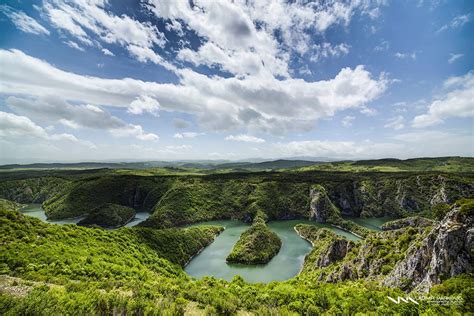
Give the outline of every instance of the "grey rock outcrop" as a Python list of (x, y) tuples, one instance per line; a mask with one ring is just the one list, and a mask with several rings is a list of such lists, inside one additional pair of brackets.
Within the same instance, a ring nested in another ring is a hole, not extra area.
[(438, 284), (443, 280), (460, 274), (473, 272), (473, 267), (474, 257), (472, 250), (474, 247), (474, 217), (471, 212), (461, 212), (460, 208), (456, 207), (451, 210), (439, 224), (435, 226), (425, 239), (421, 243), (421, 245), (413, 245), (408, 251), (404, 259), (397, 263), (397, 264), (388, 276), (384, 279), (383, 284), (387, 286), (398, 287), (408, 291), (413, 290), (420, 292), (427, 292), (433, 285)]
[(321, 254), (317, 264), (320, 267), (324, 267), (344, 258), (350, 249), (352, 244), (347, 240), (343, 238), (338, 238), (332, 242), (326, 250), (326, 251)]
[(425, 218), (417, 216), (412, 217), (404, 218), (388, 222), (382, 225), (382, 230), (386, 231), (390, 230), (394, 230), (406, 227), (415, 227), (422, 228), (432, 226), (435, 224), (435, 221)]
[(318, 185), (314, 185), (310, 190), (310, 218), (318, 222), (323, 223), (333, 220), (340, 217), (339, 210), (334, 205), (329, 198), (325, 190), (322, 186)]

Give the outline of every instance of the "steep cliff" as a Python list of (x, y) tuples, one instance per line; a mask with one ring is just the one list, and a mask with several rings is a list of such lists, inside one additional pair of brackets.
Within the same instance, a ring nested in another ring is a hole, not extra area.
[(319, 185), (313, 185), (310, 189), (310, 218), (320, 223), (332, 222), (337, 221), (340, 217), (340, 212), (338, 208), (334, 205), (328, 196), (326, 190), (323, 186)]
[(473, 251), (474, 247), (474, 200), (463, 200), (453, 206), (453, 208), (439, 224), (437, 224), (427, 237), (423, 239), (420, 245), (413, 245), (409, 250), (405, 258), (398, 263), (384, 281), (384, 285), (423, 292), (427, 291), (435, 284), (441, 283), (445, 279), (464, 273), (471, 273), (474, 269), (473, 267), (474, 257)]

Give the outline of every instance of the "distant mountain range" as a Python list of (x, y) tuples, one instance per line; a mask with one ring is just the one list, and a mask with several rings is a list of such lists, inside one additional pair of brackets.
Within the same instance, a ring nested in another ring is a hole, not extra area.
[(70, 169), (74, 168), (89, 169), (101, 168), (120, 169), (141, 169), (159, 167), (170, 168), (174, 167), (204, 169), (233, 169), (237, 168), (254, 169), (274, 169), (300, 167), (309, 166), (319, 163), (315, 161), (278, 159), (273, 161), (251, 162), (245, 161), (239, 162), (217, 161), (159, 161), (137, 162), (90, 162), (68, 163), (43, 163), (21, 164), (15, 164), (1, 165), (0, 169)]

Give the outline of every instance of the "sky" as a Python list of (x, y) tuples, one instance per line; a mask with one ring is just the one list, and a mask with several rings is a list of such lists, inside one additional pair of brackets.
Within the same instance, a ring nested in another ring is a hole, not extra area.
[(327, 157), (335, 159), (409, 158), (435, 156), (474, 156), (474, 1), (373, 0), (333, 1), (239, 0), (229, 1), (175, 0), (115, 0), (35, 1), (18, 0), (0, 2), (0, 163), (11, 163), (125, 160), (238, 160), (256, 158), (271, 159), (291, 157)]

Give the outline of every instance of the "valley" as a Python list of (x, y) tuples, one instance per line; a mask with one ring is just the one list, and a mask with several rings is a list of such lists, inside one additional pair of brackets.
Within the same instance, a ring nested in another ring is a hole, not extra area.
[[(412, 305), (395, 304), (385, 298), (409, 295), (415, 299), (428, 295), (462, 298), (463, 305), (435, 305), (423, 302), (416, 307), (423, 313), (457, 313), (472, 309), (472, 259), (470, 233), (473, 221), (474, 173), (422, 171), (386, 172), (302, 171), (297, 166), (290, 170), (193, 174), (148, 174), (145, 170), (117, 169), (11, 171), (0, 174), (1, 252), (0, 307), (11, 315), (35, 310), (55, 314), (76, 310), (82, 313), (123, 313), (220, 314), (262, 313), (291, 314), (350, 313), (355, 310), (360, 312), (409, 314)], [(233, 253), (245, 259), (228, 260)], [(20, 287), (23, 295), (12, 295)]]

